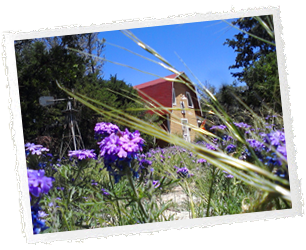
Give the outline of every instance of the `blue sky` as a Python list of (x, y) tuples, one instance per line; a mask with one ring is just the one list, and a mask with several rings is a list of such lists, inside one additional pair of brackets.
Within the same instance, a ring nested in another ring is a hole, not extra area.
[[(234, 79), (230, 73), (234, 71), (227, 68), (235, 63), (236, 54), (233, 49), (223, 44), (227, 38), (233, 38), (239, 31), (222, 21), (208, 21), (202, 22), (169, 25), (133, 29), (129, 30), (142, 41), (154, 49), (172, 64), (178, 71), (183, 71), (193, 80), (195, 80), (188, 69), (184, 65), (179, 58), (180, 57), (197, 78), (202, 82), (208, 81), (212, 85), (218, 88), (222, 83), (231, 84)], [(124, 64), (161, 76), (166, 76), (172, 73), (158, 65), (139, 57), (119, 48), (112, 46), (108, 43), (119, 45), (149, 58), (156, 59), (151, 55), (140, 47), (129, 38), (119, 31), (109, 31), (99, 33), (99, 38), (105, 38), (107, 43), (103, 54), (106, 59)], [(133, 86), (156, 79), (157, 77), (150, 75), (128, 68), (106, 62), (103, 68), (103, 75), (106, 80), (112, 75), (117, 75), (117, 78)]]
[[(211, 85), (217, 88), (224, 84), (230, 84), (235, 80), (230, 73), (235, 71), (227, 68), (235, 63), (236, 54), (233, 49), (223, 44), (227, 38), (232, 39), (239, 31), (221, 20), (216, 21), (212, 21), (154, 27), (145, 28), (131, 29), (132, 33), (159, 53), (173, 65), (177, 70), (185, 72), (192, 80), (196, 82), (196, 80), (180, 60), (175, 53), (176, 52), (187, 65), (190, 69), (202, 83), (207, 82)], [(107, 44), (103, 53), (106, 59), (131, 66), (154, 74), (160, 76), (166, 76), (173, 73), (153, 63), (113, 46)], [(117, 78), (133, 86), (156, 79), (158, 77), (136, 71), (132, 69), (105, 62), (103, 69), (103, 77), (108, 80), (111, 75), (117, 75)], [(99, 33), (99, 38), (104, 38), (107, 42), (121, 46), (152, 59), (156, 59), (137, 45), (131, 40), (119, 31), (109, 31)], [(101, 14), (99, 15), (94, 15), (94, 23), (98, 24), (105, 23), (112, 23), (113, 20), (119, 20), (119, 14)], [(134, 18), (154, 15), (155, 19), (165, 18), (172, 14), (125, 14), (120, 18)], [(50, 15), (50, 25), (54, 24), (54, 15)], [(227, 20), (229, 23), (233, 20)]]

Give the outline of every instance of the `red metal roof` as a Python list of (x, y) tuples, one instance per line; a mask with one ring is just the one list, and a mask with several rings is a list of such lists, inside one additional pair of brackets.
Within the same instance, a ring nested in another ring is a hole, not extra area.
[[(172, 107), (172, 81), (169, 81), (162, 78), (161, 78), (151, 81), (138, 85), (134, 86), (134, 88), (140, 90), (139, 94), (143, 99), (148, 101), (152, 103), (152, 102), (151, 98), (158, 102), (162, 107)], [(164, 77), (166, 78), (176, 78), (177, 74), (173, 74), (171, 75)], [(167, 111), (162, 111), (161, 114), (167, 114)], [(155, 112), (149, 111), (148, 112), (152, 114)], [(157, 107), (159, 106), (158, 105), (154, 103), (153, 104)]]
[[(161, 107), (172, 108), (172, 81), (169, 81), (162, 78), (161, 78), (141, 84), (135, 86), (132, 88), (139, 90), (139, 94), (142, 98), (143, 99), (152, 103), (152, 99), (153, 99), (158, 102), (161, 106)], [(174, 79), (179, 76), (178, 74), (173, 74), (165, 77), (166, 78)], [(161, 111), (160, 113), (164, 115), (164, 114), (168, 114), (167, 111)], [(196, 106), (199, 110), (200, 108), (199, 103), (197, 101)], [(180, 72), (180, 77), (181, 76), (184, 77), (184, 72)], [(195, 112), (197, 113), (201, 116), (202, 112), (200, 111)], [(149, 110), (148, 112), (152, 114), (155, 112)], [(157, 107), (159, 106), (158, 105), (154, 103), (153, 104)]]
[[(168, 81), (163, 79), (164, 78), (160, 78), (144, 83), (134, 86), (135, 89), (140, 89), (142, 90), (144, 88), (155, 85), (161, 84), (165, 82), (169, 82)], [(171, 75), (164, 77), (166, 78), (176, 78), (177, 74), (173, 74)]]

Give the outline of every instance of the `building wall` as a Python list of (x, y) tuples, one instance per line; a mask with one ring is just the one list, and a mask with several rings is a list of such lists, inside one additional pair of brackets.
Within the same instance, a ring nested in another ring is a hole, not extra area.
[[(166, 107), (171, 107), (171, 102), (172, 100), (170, 92), (171, 94), (172, 92), (172, 83), (168, 81), (165, 81), (161, 83), (162, 84), (147, 86), (142, 88), (138, 88), (148, 96), (143, 95), (140, 91), (139, 94), (144, 100), (149, 100), (147, 101), (152, 102), (151, 98), (158, 102), (161, 106)], [(155, 112), (149, 111), (148, 112), (152, 114)], [(150, 98), (146, 97), (149, 96), (150, 96)], [(164, 113), (166, 112), (162, 112), (160, 113)], [(157, 105), (156, 105), (157, 107), (159, 106)]]
[[(184, 114), (183, 115), (181, 110), (173, 110), (172, 112), (170, 124), (170, 130), (172, 134), (176, 134), (182, 136), (183, 134), (183, 130), (181, 122), (181, 119), (184, 118), (188, 119), (188, 123), (198, 127), (198, 122), (196, 116), (195, 109), (199, 105), (195, 103), (197, 100), (196, 94), (192, 91), (184, 84), (176, 82), (173, 82), (173, 86), (175, 90), (176, 100), (176, 105), (173, 105), (173, 108), (180, 108), (180, 102), (183, 101), (186, 109)], [(187, 90), (190, 94), (192, 98), (193, 104), (193, 108), (189, 108), (188, 106), (188, 102), (186, 92)], [(195, 131), (188, 128), (189, 129), (190, 139), (192, 141), (194, 140), (196, 136), (196, 132)], [(185, 98), (182, 98), (184, 94)]]

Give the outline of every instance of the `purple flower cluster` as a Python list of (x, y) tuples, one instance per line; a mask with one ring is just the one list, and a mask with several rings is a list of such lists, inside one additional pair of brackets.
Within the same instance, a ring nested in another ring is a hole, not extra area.
[(101, 192), (102, 190), (103, 195), (107, 196), (110, 195), (108, 191), (107, 193), (107, 190), (103, 188), (101, 188)]
[(123, 159), (134, 159), (137, 155), (142, 150), (144, 143), (144, 139), (140, 138), (140, 133), (137, 131), (130, 133), (127, 128), (124, 132), (118, 131), (116, 134), (114, 133), (105, 138), (100, 142), (98, 144), (100, 148), (100, 155), (106, 159), (113, 162), (118, 159), (122, 160)]
[[(141, 138), (139, 131), (131, 132), (127, 129), (124, 131), (120, 131), (117, 125), (109, 123), (97, 123), (95, 129), (96, 134), (102, 135), (102, 140), (98, 143), (100, 150), (100, 156), (104, 158), (104, 163), (105, 167), (115, 179), (115, 182), (118, 182), (123, 174), (128, 165), (133, 174), (137, 179), (139, 177), (139, 173), (135, 171), (130, 164), (133, 159), (139, 159), (139, 153), (143, 150), (144, 142), (145, 142), (143, 138)], [(149, 162), (142, 161), (141, 164), (148, 164)]]
[[(247, 129), (251, 127), (252, 126), (247, 124), (242, 122), (238, 123), (235, 123), (234, 121), (234, 125), (240, 128), (243, 128)], [(209, 129), (212, 130), (216, 130), (214, 129), (220, 130), (224, 130), (228, 127), (224, 125), (215, 125), (217, 126), (213, 126)]]
[[(262, 128), (252, 128), (251, 125), (241, 122), (239, 123), (234, 123), (235, 126), (241, 129), (245, 130), (246, 141), (251, 148), (253, 148), (257, 159), (258, 159), (265, 165), (274, 173), (283, 178), (289, 178), (288, 174), (287, 155), (285, 136), (284, 130), (274, 130), (277, 126), (273, 124), (266, 123), (266, 126)], [(211, 130), (217, 130), (217, 132), (222, 139), (212, 143), (213, 144), (208, 144), (204, 142), (198, 143), (204, 145), (209, 149), (214, 150), (219, 147), (228, 153), (241, 152), (239, 159), (247, 161), (253, 163), (255, 162), (254, 156), (246, 146), (241, 145), (241, 148), (237, 148), (239, 144), (236, 143), (238, 141), (224, 133), (221, 136), (220, 134), (227, 126), (222, 125), (211, 127)], [(231, 178), (230, 174), (227, 178)], [(283, 157), (279, 156), (282, 155)]]
[(199, 164), (207, 162), (205, 159), (201, 158), (197, 160), (197, 163), (201, 163)]
[(213, 126), (209, 129), (212, 130), (224, 130), (228, 127), (224, 125), (219, 125), (217, 126)]
[(189, 169), (185, 167), (181, 167), (183, 168), (178, 168), (177, 172), (176, 173), (178, 174), (179, 178), (186, 178), (186, 177), (188, 178), (192, 176), (194, 175), (190, 173), (189, 174)]
[(43, 194), (47, 194), (52, 187), (52, 182), (55, 180), (52, 178), (44, 176), (45, 172), (44, 170), (34, 170), (28, 169), (27, 172), (28, 180), (29, 190), (32, 195), (36, 197), (40, 197)]
[(262, 151), (265, 147), (264, 143), (258, 141), (254, 139), (249, 139), (245, 140), (250, 144), (251, 147), (255, 149), (255, 151), (259, 151), (258, 152)]
[[(263, 137), (264, 142), (270, 145), (275, 148), (278, 153), (280, 153), (287, 161), (287, 154), (286, 145), (285, 136), (284, 132), (280, 131), (274, 131)], [(273, 166), (277, 165), (281, 166), (283, 161), (283, 160), (274, 153), (272, 153), (271, 156), (267, 156), (268, 164), (275, 165)]]
[[(43, 211), (41, 209), (38, 204), (42, 194), (47, 194), (52, 187), (52, 183), (55, 179), (48, 177), (46, 177), (45, 174), (44, 170), (34, 170), (28, 169), (27, 171), (28, 181), (29, 191), (31, 195), (37, 198), (35, 204), (31, 206), (31, 214), (32, 218), (33, 232), (34, 234), (38, 234), (48, 228), (45, 224), (45, 220), (41, 219), (44, 217), (48, 215)], [(31, 201), (32, 202), (34, 201), (33, 200), (30, 195)]]
[(206, 146), (207, 149), (212, 150), (217, 150), (215, 149), (219, 146), (215, 145), (214, 145), (207, 143)]
[(139, 165), (142, 166), (148, 166), (152, 165), (152, 161), (148, 160), (144, 158), (139, 160)]
[(43, 231), (49, 228), (45, 225), (45, 220), (43, 219), (42, 218), (48, 215), (43, 211), (41, 209), (38, 205), (38, 204), (33, 205), (35, 206), (31, 206), (32, 223), (33, 227), (33, 234), (38, 234)]
[(119, 127), (117, 125), (110, 123), (101, 122), (96, 124), (94, 129), (95, 133), (104, 137), (108, 136), (112, 134), (116, 134), (119, 130), (120, 131)]
[(160, 182), (157, 180), (153, 180), (152, 183), (154, 187), (154, 188), (158, 188), (160, 186)]
[(92, 186), (97, 186), (99, 184), (94, 180), (92, 180), (91, 183)]
[(247, 129), (251, 127), (252, 126), (245, 123), (241, 122), (242, 123), (235, 123), (234, 121), (234, 125), (240, 128), (244, 128)]
[(277, 146), (285, 144), (285, 136), (284, 132), (278, 131), (274, 131), (268, 134), (267, 135), (264, 139), (265, 142), (274, 146), (277, 147)]
[(41, 145), (36, 145), (33, 143), (26, 143), (25, 145), (26, 155), (29, 155), (30, 152), (32, 155), (40, 155), (45, 151), (49, 151), (49, 149), (44, 147)]
[(228, 153), (232, 153), (235, 152), (236, 148), (236, 146), (232, 144), (228, 144), (230, 145), (226, 145), (228, 146), (225, 148)]
[[(285, 137), (285, 133), (281, 131), (277, 130), (279, 131), (271, 131), (273, 132), (267, 134), (265, 133), (260, 133), (260, 135), (263, 139), (263, 143), (257, 141), (252, 139), (247, 140), (250, 144), (255, 150), (260, 151), (265, 150), (263, 151), (270, 152), (273, 148), (275, 149), (287, 159), (286, 142)], [(279, 161), (280, 165), (282, 164)]]
[(230, 179), (234, 178), (234, 176), (225, 171), (221, 171), (224, 173), (225, 173), (225, 177)]
[(77, 158), (79, 160), (88, 159), (92, 159), (96, 158), (96, 153), (95, 155), (94, 150), (80, 149), (82, 150), (79, 150), (69, 151), (68, 156), (70, 157)]

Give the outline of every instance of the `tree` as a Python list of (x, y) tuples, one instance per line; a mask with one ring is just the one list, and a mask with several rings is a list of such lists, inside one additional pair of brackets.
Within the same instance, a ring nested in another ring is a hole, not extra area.
[(282, 112), (281, 100), (279, 79), (277, 63), (276, 53), (272, 52), (262, 57), (251, 66), (245, 70), (244, 75), (244, 80), (247, 84), (248, 88), (246, 104), (252, 107), (260, 107), (263, 103), (277, 112), (280, 113)]
[(65, 108), (65, 104), (61, 103), (55, 106), (45, 107), (40, 106), (39, 101), (39, 97), (52, 95), (56, 98), (65, 97), (56, 85), (55, 80), (65, 83), (67, 87), (72, 88), (79, 79), (83, 77), (85, 70), (84, 63), (84, 59), (80, 57), (74, 52), (68, 51), (65, 47), (57, 45), (47, 50), (46, 45), (41, 41), (34, 40), (16, 44), (16, 57), (20, 99), (25, 141), (35, 141), (38, 137), (43, 135), (47, 136), (51, 136), (55, 138), (60, 138), (60, 129), (58, 125), (64, 121), (61, 111)]
[(102, 76), (102, 68), (104, 64), (104, 62), (100, 60), (99, 59), (98, 57), (102, 57), (102, 53), (105, 48), (105, 44), (103, 39), (99, 39), (98, 37), (98, 33), (88, 33), (82, 35), (79, 41), (79, 44), (82, 49), (82, 51), (92, 55), (95, 55), (96, 57), (88, 57), (88, 62), (86, 65), (86, 72), (99, 75), (100, 73)]
[(245, 82), (249, 90), (245, 92), (246, 96), (246, 104), (258, 111), (263, 106), (261, 105), (266, 104), (275, 111), (281, 113), (281, 102), (276, 52), (274, 36), (273, 17), (271, 16), (263, 16), (259, 17), (249, 17), (241, 18), (231, 23), (243, 31), (234, 36), (234, 39), (227, 39), (224, 44), (234, 49), (237, 54), (235, 61), (235, 64), (230, 66), (229, 69), (243, 69), (239, 72), (232, 72), (231, 74), (241, 82)]
[[(228, 67), (231, 69), (247, 68), (255, 62), (261, 57), (277, 50), (275, 46), (247, 34), (245, 32), (255, 35), (258, 37), (271, 42), (275, 44), (274, 38), (272, 38), (255, 17), (244, 17), (232, 22), (232, 25), (237, 26), (242, 31), (235, 35), (233, 39), (226, 39), (226, 42), (224, 44), (234, 49), (237, 54), (235, 61), (235, 64)], [(260, 18), (265, 22), (272, 31), (274, 30), (273, 23), (273, 16), (261, 16)], [(244, 69), (243, 71), (231, 73), (234, 77), (237, 77), (239, 81), (244, 81)]]

